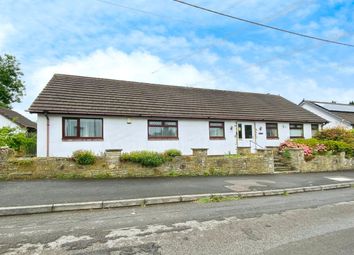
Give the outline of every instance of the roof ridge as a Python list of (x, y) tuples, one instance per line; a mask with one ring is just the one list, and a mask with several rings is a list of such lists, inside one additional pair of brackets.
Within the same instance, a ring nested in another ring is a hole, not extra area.
[(136, 81), (124, 80), (108, 78), (95, 77), (89, 76), (75, 75), (69, 74), (55, 73), (54, 76), (73, 77), (85, 78), (110, 81), (120, 82), (124, 82), (138, 84), (148, 85), (153, 86), (157, 86), (170, 87), (186, 89), (200, 90), (204, 90), (223, 92), (229, 92), (236, 93), (249, 94), (262, 95), (275, 96), (279, 97), (280, 95), (271, 94), (271, 93), (250, 92), (238, 91), (234, 90), (218, 89), (204, 88), (196, 87), (192, 87), (176, 85), (168, 84), (156, 83), (146, 82)]
[(305, 102), (317, 103), (328, 104), (342, 105), (347, 106), (353, 106), (354, 108), (354, 105), (348, 104), (350, 103), (346, 104), (345, 103), (329, 102), (322, 101), (308, 100), (302, 100)]

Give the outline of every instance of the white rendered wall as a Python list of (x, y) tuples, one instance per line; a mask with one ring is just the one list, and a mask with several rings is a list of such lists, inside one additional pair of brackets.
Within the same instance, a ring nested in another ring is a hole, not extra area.
[[(64, 157), (71, 156), (73, 151), (81, 149), (90, 150), (98, 154), (104, 153), (106, 149), (123, 149), (123, 152), (127, 152), (139, 150), (149, 150), (162, 152), (168, 149), (179, 149), (185, 155), (192, 155), (192, 148), (208, 148), (208, 155), (222, 155), (236, 152), (236, 121), (225, 121), (225, 139), (221, 140), (209, 140), (209, 121), (205, 120), (178, 120), (178, 124), (179, 140), (148, 140), (147, 133), (147, 119), (139, 118), (130, 118), (131, 124), (127, 124), (127, 118), (121, 117), (104, 117), (103, 123), (104, 131), (104, 139), (99, 141), (79, 140), (62, 140), (62, 116), (56, 115), (50, 115), (49, 156), (60, 157)], [(290, 138), (289, 123), (278, 123), (279, 139), (266, 139), (266, 122), (248, 122), (253, 124), (255, 128), (255, 142), (262, 147), (276, 147)], [(37, 123), (37, 157), (46, 157), (46, 116), (38, 114)], [(311, 138), (311, 124), (304, 124), (304, 138)], [(249, 140), (244, 146), (249, 147)]]
[(325, 124), (324, 127), (325, 128), (341, 127), (350, 129), (352, 128), (351, 125), (346, 122), (344, 122), (323, 110), (317, 107), (312, 105), (305, 102), (301, 107), (321, 117), (329, 122), (330, 123)]
[(5, 127), (17, 128), (19, 127), (18, 125), (7, 118), (1, 115), (0, 116), (0, 128)]
[[(290, 127), (289, 123), (282, 122), (278, 123), (278, 138), (276, 139), (267, 139), (266, 134), (266, 123), (264, 122), (256, 122), (256, 138), (257, 144), (258, 144), (264, 148), (267, 147), (277, 147), (283, 142), (289, 139), (290, 139)], [(303, 124), (304, 134), (304, 138), (310, 138), (312, 137), (311, 130), (311, 124)]]
[[(139, 150), (149, 150), (161, 152), (168, 149), (179, 149), (185, 155), (192, 155), (192, 148), (209, 148), (208, 155), (221, 155), (231, 153), (235, 153), (236, 149), (235, 133), (234, 121), (225, 121), (225, 140), (209, 140), (209, 121), (203, 120), (178, 120), (178, 124), (179, 140), (148, 140), (147, 127), (147, 119), (139, 118), (130, 118), (132, 124), (127, 124), (127, 118), (121, 117), (104, 117), (103, 123), (104, 131), (104, 139), (101, 141), (92, 141), (62, 140), (62, 116), (56, 115), (49, 115), (50, 121), (49, 156), (62, 157), (71, 156), (73, 151), (81, 149), (90, 150), (98, 154), (104, 153), (106, 149), (123, 149), (123, 152), (127, 152)], [(46, 157), (46, 117), (38, 114), (37, 127), (38, 138), (37, 143), (37, 156), (42, 157)]]

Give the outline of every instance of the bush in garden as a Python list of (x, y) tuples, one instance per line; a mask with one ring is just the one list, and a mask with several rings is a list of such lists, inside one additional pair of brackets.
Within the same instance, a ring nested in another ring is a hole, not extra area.
[(9, 147), (14, 150), (17, 154), (24, 155), (35, 155), (36, 153), (36, 134), (34, 133), (28, 133), (18, 128), (2, 127), (4, 128), (0, 128), (0, 147), (5, 146)]
[(327, 151), (327, 147), (323, 144), (317, 144), (314, 149), (314, 151), (318, 154), (325, 154)]
[(307, 146), (311, 148), (313, 154), (324, 154), (328, 151), (326, 146), (322, 143), (324, 142), (317, 139), (313, 138), (308, 139), (300, 138), (298, 139), (293, 139), (292, 141), (298, 144), (302, 144)]
[(319, 144), (321, 143), (320, 140), (319, 140), (315, 138), (306, 139), (304, 138), (299, 138), (295, 139), (290, 140), (298, 144), (303, 144), (308, 146), (312, 148), (314, 148)]
[(167, 150), (164, 152), (165, 156), (173, 158), (179, 156), (183, 155), (182, 154), (180, 150), (174, 149), (171, 149)]
[(313, 151), (312, 150), (308, 145), (297, 143), (293, 141), (289, 140), (287, 140), (280, 145), (279, 150), (282, 153), (288, 149), (291, 148), (302, 149), (304, 152), (304, 156), (306, 157), (312, 155)]
[(333, 141), (329, 140), (327, 141), (322, 141), (323, 143), (327, 148), (329, 150), (335, 153), (344, 152), (345, 152), (347, 157), (353, 157), (354, 155), (354, 146), (344, 142), (340, 141)]
[(135, 151), (133, 152), (127, 153), (123, 153), (120, 158), (121, 161), (126, 162), (131, 162), (141, 164), (142, 166), (149, 167), (156, 167), (161, 165), (166, 162), (166, 158), (163, 154), (155, 152), (149, 151)]
[(354, 143), (354, 132), (343, 128), (338, 127), (336, 128), (324, 129), (317, 133), (315, 137), (316, 138), (320, 140), (327, 140), (340, 141), (344, 142), (349, 143), (349, 144)]
[(72, 157), (75, 162), (76, 162), (80, 165), (92, 165), (95, 163), (96, 159), (96, 157), (94, 153), (90, 151), (86, 150), (78, 150), (74, 152), (73, 153)]

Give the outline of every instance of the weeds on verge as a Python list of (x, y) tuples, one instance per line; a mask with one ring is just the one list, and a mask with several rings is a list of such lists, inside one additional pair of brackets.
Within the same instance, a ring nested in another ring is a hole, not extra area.
[(201, 198), (196, 201), (199, 203), (206, 203), (216, 202), (233, 201), (242, 199), (238, 196), (211, 196), (209, 197)]

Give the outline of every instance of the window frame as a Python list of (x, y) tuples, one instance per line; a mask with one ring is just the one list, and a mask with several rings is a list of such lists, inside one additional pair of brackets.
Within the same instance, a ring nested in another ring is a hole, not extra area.
[[(170, 120), (152, 119), (148, 119), (147, 122), (147, 130), (148, 140), (177, 140), (179, 139), (179, 135), (178, 120)], [(151, 136), (149, 130), (150, 127), (176, 127), (176, 136)], [(154, 122), (155, 121), (161, 122), (161, 125), (151, 125), (150, 122)], [(175, 125), (164, 125), (165, 122), (174, 122), (177, 124)]]
[[(304, 138), (304, 124), (300, 123), (289, 123), (289, 135), (291, 139), (294, 138)], [(300, 136), (291, 136), (291, 130), (300, 130), (300, 128), (291, 128), (291, 125), (301, 125), (302, 135)]]
[[(89, 117), (62, 117), (62, 139), (65, 140), (103, 140), (104, 136), (104, 123), (103, 118)], [(84, 137), (80, 136), (80, 119), (88, 119), (101, 120), (102, 124), (101, 136), (93, 137)], [(77, 129), (76, 136), (66, 136), (65, 133), (65, 120), (77, 120)]]
[[(279, 127), (278, 123), (270, 122), (271, 123), (266, 123), (266, 138), (271, 140), (272, 139), (279, 139)], [(268, 131), (267, 133), (268, 127), (268, 125), (275, 125), (276, 127), (277, 135), (275, 136), (268, 136)]]
[[(311, 126), (311, 137), (315, 137), (313, 136), (316, 135), (320, 130), (320, 125), (316, 123), (312, 123)], [(312, 128), (315, 126), (317, 126), (317, 129)], [(316, 131), (315, 133), (314, 135), (314, 131)]]
[[(249, 140), (254, 139), (255, 135), (254, 130), (254, 126), (251, 124), (245, 124), (243, 125), (244, 129), (244, 139), (247, 140), (247, 139)], [(251, 127), (250, 132), (251, 130), (251, 137), (247, 137), (247, 133), (245, 132), (247, 132), (247, 128), (245, 127)]]
[[(209, 139), (212, 140), (221, 140), (225, 139), (225, 122), (219, 121), (209, 121)], [(210, 133), (210, 128), (219, 128), (221, 129), (222, 127), (223, 132), (223, 136), (211, 136)], [(222, 126), (216, 127), (211, 125), (213, 124), (222, 124)]]

